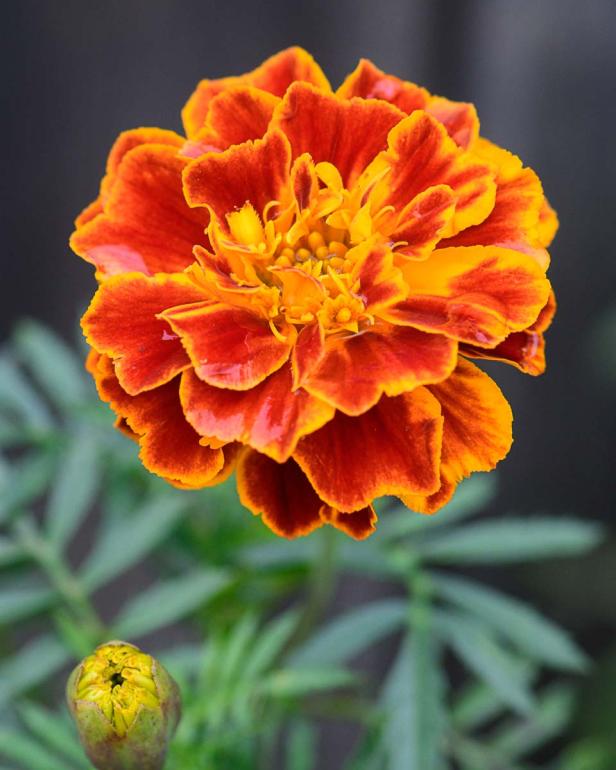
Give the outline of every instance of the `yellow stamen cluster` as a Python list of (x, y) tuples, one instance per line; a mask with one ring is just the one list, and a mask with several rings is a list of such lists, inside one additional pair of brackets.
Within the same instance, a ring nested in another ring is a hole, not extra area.
[(152, 658), (131, 645), (119, 644), (109, 644), (100, 647), (91, 655), (84, 660), (81, 675), (77, 683), (77, 699), (97, 704), (114, 729), (118, 736), (123, 737), (135, 719), (141, 706), (152, 709), (159, 709), (160, 702), (156, 684), (152, 676)]

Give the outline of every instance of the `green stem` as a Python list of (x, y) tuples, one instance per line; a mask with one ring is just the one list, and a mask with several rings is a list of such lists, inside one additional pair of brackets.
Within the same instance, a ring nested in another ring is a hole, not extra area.
[(296, 630), (288, 644), (287, 651), (305, 640), (321, 617), (328, 605), (332, 595), (336, 576), (336, 531), (331, 527), (325, 527), (320, 533), (320, 547), (318, 555), (313, 567), (308, 586), (308, 592)]
[(104, 625), (79, 581), (67, 566), (58, 550), (49, 542), (43, 538), (31, 520), (24, 517), (16, 523), (15, 530), (23, 547), (46, 574), (50, 582), (73, 615), (79, 620), (88, 636), (94, 643), (102, 640), (104, 636)]

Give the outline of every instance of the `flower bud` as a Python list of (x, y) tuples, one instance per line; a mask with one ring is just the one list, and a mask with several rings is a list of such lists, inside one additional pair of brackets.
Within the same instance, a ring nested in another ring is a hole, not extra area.
[(67, 683), (67, 700), (78, 729), (81, 742), (92, 764), (100, 770), (162, 770), (169, 741), (178, 723), (181, 709), (179, 690), (175, 682), (160, 663), (134, 646), (120, 641), (112, 641), (98, 647), (93, 654), (85, 658), (74, 670)]

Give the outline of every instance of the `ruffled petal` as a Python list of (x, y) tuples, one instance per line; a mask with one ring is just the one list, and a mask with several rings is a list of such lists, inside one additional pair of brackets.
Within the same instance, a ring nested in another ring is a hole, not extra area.
[(409, 261), (402, 269), (412, 292), (405, 301), (385, 311), (382, 315), (392, 323), (410, 325), (427, 331), (438, 332), (459, 340), (484, 347), (494, 347), (510, 333), (524, 329), (533, 323), (548, 299), (551, 287), (542, 270), (533, 258), (519, 252), (503, 248), (478, 246), (438, 249), (426, 260), (421, 262)]
[(307, 476), (321, 499), (339, 511), (357, 511), (370, 505), (375, 498), (383, 495), (432, 494), (440, 485), (439, 468), (442, 434), (442, 420), (439, 403), (426, 388), (420, 387), (409, 393), (393, 398), (383, 397), (372, 409), (358, 417), (349, 417), (340, 412), (321, 429), (304, 437), (298, 444), (293, 456)]
[(165, 320), (159, 317), (160, 313), (170, 307), (194, 302), (203, 299), (203, 293), (183, 274), (147, 276), (137, 273), (113, 276), (100, 286), (82, 320), (82, 328), (90, 345), (113, 359), (117, 376), (124, 390), (132, 395), (157, 387), (169, 381), (191, 363), (179, 339)]
[(323, 524), (319, 512), (323, 505), (298, 465), (292, 460), (282, 463), (278, 463), (264, 455), (249, 449), (242, 454), (237, 469), (237, 484), (240, 500), (253, 514), (261, 516), (263, 521), (275, 534), (288, 538), (306, 535)]
[(539, 212), (538, 237), (540, 244), (545, 248), (549, 247), (553, 240), (559, 227), (559, 221), (556, 213), (546, 198), (544, 198)]
[(245, 310), (218, 303), (201, 302), (193, 305), (170, 309), (161, 314), (181, 340), (190, 358), (197, 376), (205, 382), (217, 387), (238, 390), (248, 390), (261, 382), (269, 375), (281, 367), (288, 358), (294, 341), (294, 327), (287, 328), (288, 340), (284, 341), (274, 336), (268, 322)]
[(252, 86), (268, 92), (276, 96), (282, 96), (290, 85), (296, 81), (305, 81), (325, 90), (331, 90), (327, 79), (310, 54), (298, 47), (292, 47), (272, 56), (256, 69), (251, 72), (241, 76), (201, 81), (183, 109), (182, 118), (187, 136), (192, 139), (203, 126), (212, 100), (221, 92), (239, 86)]
[(199, 488), (210, 484), (225, 467), (225, 453), (219, 448), (214, 449), (200, 443), (200, 437), (187, 422), (182, 412), (178, 393), (179, 377), (156, 389), (133, 396), (128, 395), (122, 388), (115, 375), (111, 361), (108, 357), (95, 355), (90, 361), (90, 368), (95, 378), (100, 397), (109, 404), (138, 439), (140, 447), (140, 459), (149, 471), (164, 478), (190, 488)]
[(328, 523), (357, 540), (364, 540), (376, 530), (377, 514), (371, 505), (357, 511), (348, 513), (341, 512), (329, 506), (323, 506), (320, 511), (320, 515), (323, 521)]
[(549, 257), (540, 242), (538, 233), (539, 215), (544, 199), (542, 187), (539, 179), (532, 169), (523, 167), (521, 160), (516, 156), (484, 139), (480, 139), (474, 149), (475, 154), (484, 161), (492, 163), (497, 169), (496, 181), (497, 187), (494, 207), (488, 217), (482, 222), (464, 230), (455, 236), (444, 241), (440, 246), (495, 245), (518, 250), (533, 256), (544, 269), (549, 265)]
[(460, 359), (457, 369), (446, 381), (427, 387), (440, 403), (444, 420), (441, 461), (441, 487), (434, 494), (426, 496), (404, 495), (402, 500), (412, 509), (426, 513), (433, 513), (450, 499), (458, 482), (475, 471), (490, 471), (507, 455), (512, 443), (512, 414), (509, 404), (494, 381), (470, 362)]
[(479, 121), (475, 107), (471, 103), (457, 102), (441, 97), (431, 97), (425, 109), (430, 114), (442, 123), (450, 137), (461, 147), (466, 149), (474, 145), (479, 135)]
[[(103, 275), (137, 271), (147, 274), (180, 272), (194, 261), (192, 249), (195, 244), (206, 242), (204, 230), (209, 220), (208, 212), (202, 210), (192, 211), (186, 204), (182, 188), (182, 172), (188, 160), (177, 155), (177, 147), (158, 144), (141, 144), (124, 153), (118, 167), (114, 170), (113, 183), (109, 188), (102, 213), (92, 218), (82, 217), (78, 228), (71, 237), (71, 246), (76, 253), (95, 265)], [(125, 143), (132, 141), (135, 137), (125, 137)]]
[(451, 222), (455, 214), (456, 204), (456, 198), (452, 189), (446, 185), (436, 185), (418, 194), (405, 208), (401, 214), (395, 230), (390, 237), (391, 240), (400, 244), (396, 249), (396, 253), (414, 259), (422, 259), (429, 256), (445, 231), (451, 226)]
[(494, 206), (496, 187), (492, 167), (459, 148), (436, 119), (421, 110), (417, 110), (398, 124), (390, 133), (387, 151), (379, 156), (365, 174), (381, 174), (386, 168), (389, 172), (374, 188), (369, 197), (377, 207), (390, 205), (400, 212), (418, 194), (435, 185), (449, 185), (456, 196), (456, 208), (450, 227), (452, 234), (484, 220)]
[(301, 386), (319, 364), (325, 354), (325, 345), (324, 332), (320, 323), (316, 322), (303, 327), (299, 333), (292, 352), (293, 388), (295, 389)]
[(543, 374), (546, 369), (544, 332), (549, 328), (556, 310), (556, 300), (553, 292), (551, 292), (548, 301), (536, 320), (528, 329), (510, 334), (498, 345), (491, 349), (485, 349), (466, 344), (460, 345), (460, 353), (474, 358), (496, 360), (511, 364), (523, 372), (535, 376)]
[(352, 250), (356, 260), (352, 278), (359, 280), (359, 292), (365, 304), (366, 313), (378, 314), (384, 309), (404, 299), (408, 293), (408, 287), (404, 280), (403, 273), (394, 265), (394, 256), (390, 249), (381, 245), (372, 246), (361, 244)]
[(204, 152), (209, 147), (216, 147), (223, 150), (232, 145), (263, 137), (267, 130), (268, 125), (279, 99), (268, 92), (248, 86), (237, 86), (219, 94), (211, 100), (205, 125), (197, 134), (192, 142), (205, 144)]
[(215, 437), (223, 442), (236, 441), (246, 444), (280, 462), (284, 462), (292, 454), (299, 439), (308, 433), (317, 430), (333, 417), (335, 408), (300, 389), (293, 391), (291, 367), (288, 363), (250, 391), (236, 391), (213, 387), (200, 380), (191, 369), (184, 372), (180, 390), (182, 404), (186, 418), (199, 434), (206, 437)]
[(260, 214), (269, 202), (275, 200), (282, 203), (289, 196), (290, 149), (288, 141), (280, 131), (268, 131), (263, 139), (231, 147), (224, 152), (208, 154), (191, 162), (184, 174), (184, 187), (186, 199), (191, 207), (209, 207), (223, 223), (225, 215), (242, 208), (249, 201)]
[(404, 113), (409, 114), (418, 109), (424, 109), (430, 97), (427, 90), (407, 81), (385, 73), (368, 60), (361, 59), (356, 68), (344, 81), (335, 93), (338, 97), (349, 99), (353, 97), (358, 97), (366, 99), (378, 99), (386, 101), (394, 105)]
[(346, 187), (351, 187), (364, 169), (377, 154), (387, 146), (387, 134), (402, 118), (403, 114), (393, 106), (378, 101), (352, 100), (343, 100), (304, 84), (298, 83), (290, 87), (275, 113), (272, 124), (282, 129), (289, 139), (294, 159), (308, 152), (315, 163), (329, 162), (337, 168)]
[(457, 359), (457, 345), (452, 339), (436, 334), (429, 334), (410, 327), (397, 327), (388, 325), (348, 337), (333, 337), (327, 341), (325, 354), (321, 363), (305, 382), (305, 388), (314, 395), (330, 403), (347, 415), (360, 415), (375, 405), (382, 395), (397, 396), (423, 384), (437, 382), (447, 377), (455, 367)]

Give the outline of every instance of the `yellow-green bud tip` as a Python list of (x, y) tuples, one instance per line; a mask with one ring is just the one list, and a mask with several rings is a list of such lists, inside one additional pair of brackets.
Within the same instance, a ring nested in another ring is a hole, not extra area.
[(70, 676), (67, 686), (67, 700), (79, 731), (81, 742), (95, 767), (107, 770), (160, 770), (163, 766), (169, 740), (174, 731), (180, 716), (180, 700), (177, 685), (160, 663), (134, 646), (123, 642), (113, 641), (100, 646), (79, 664)]

